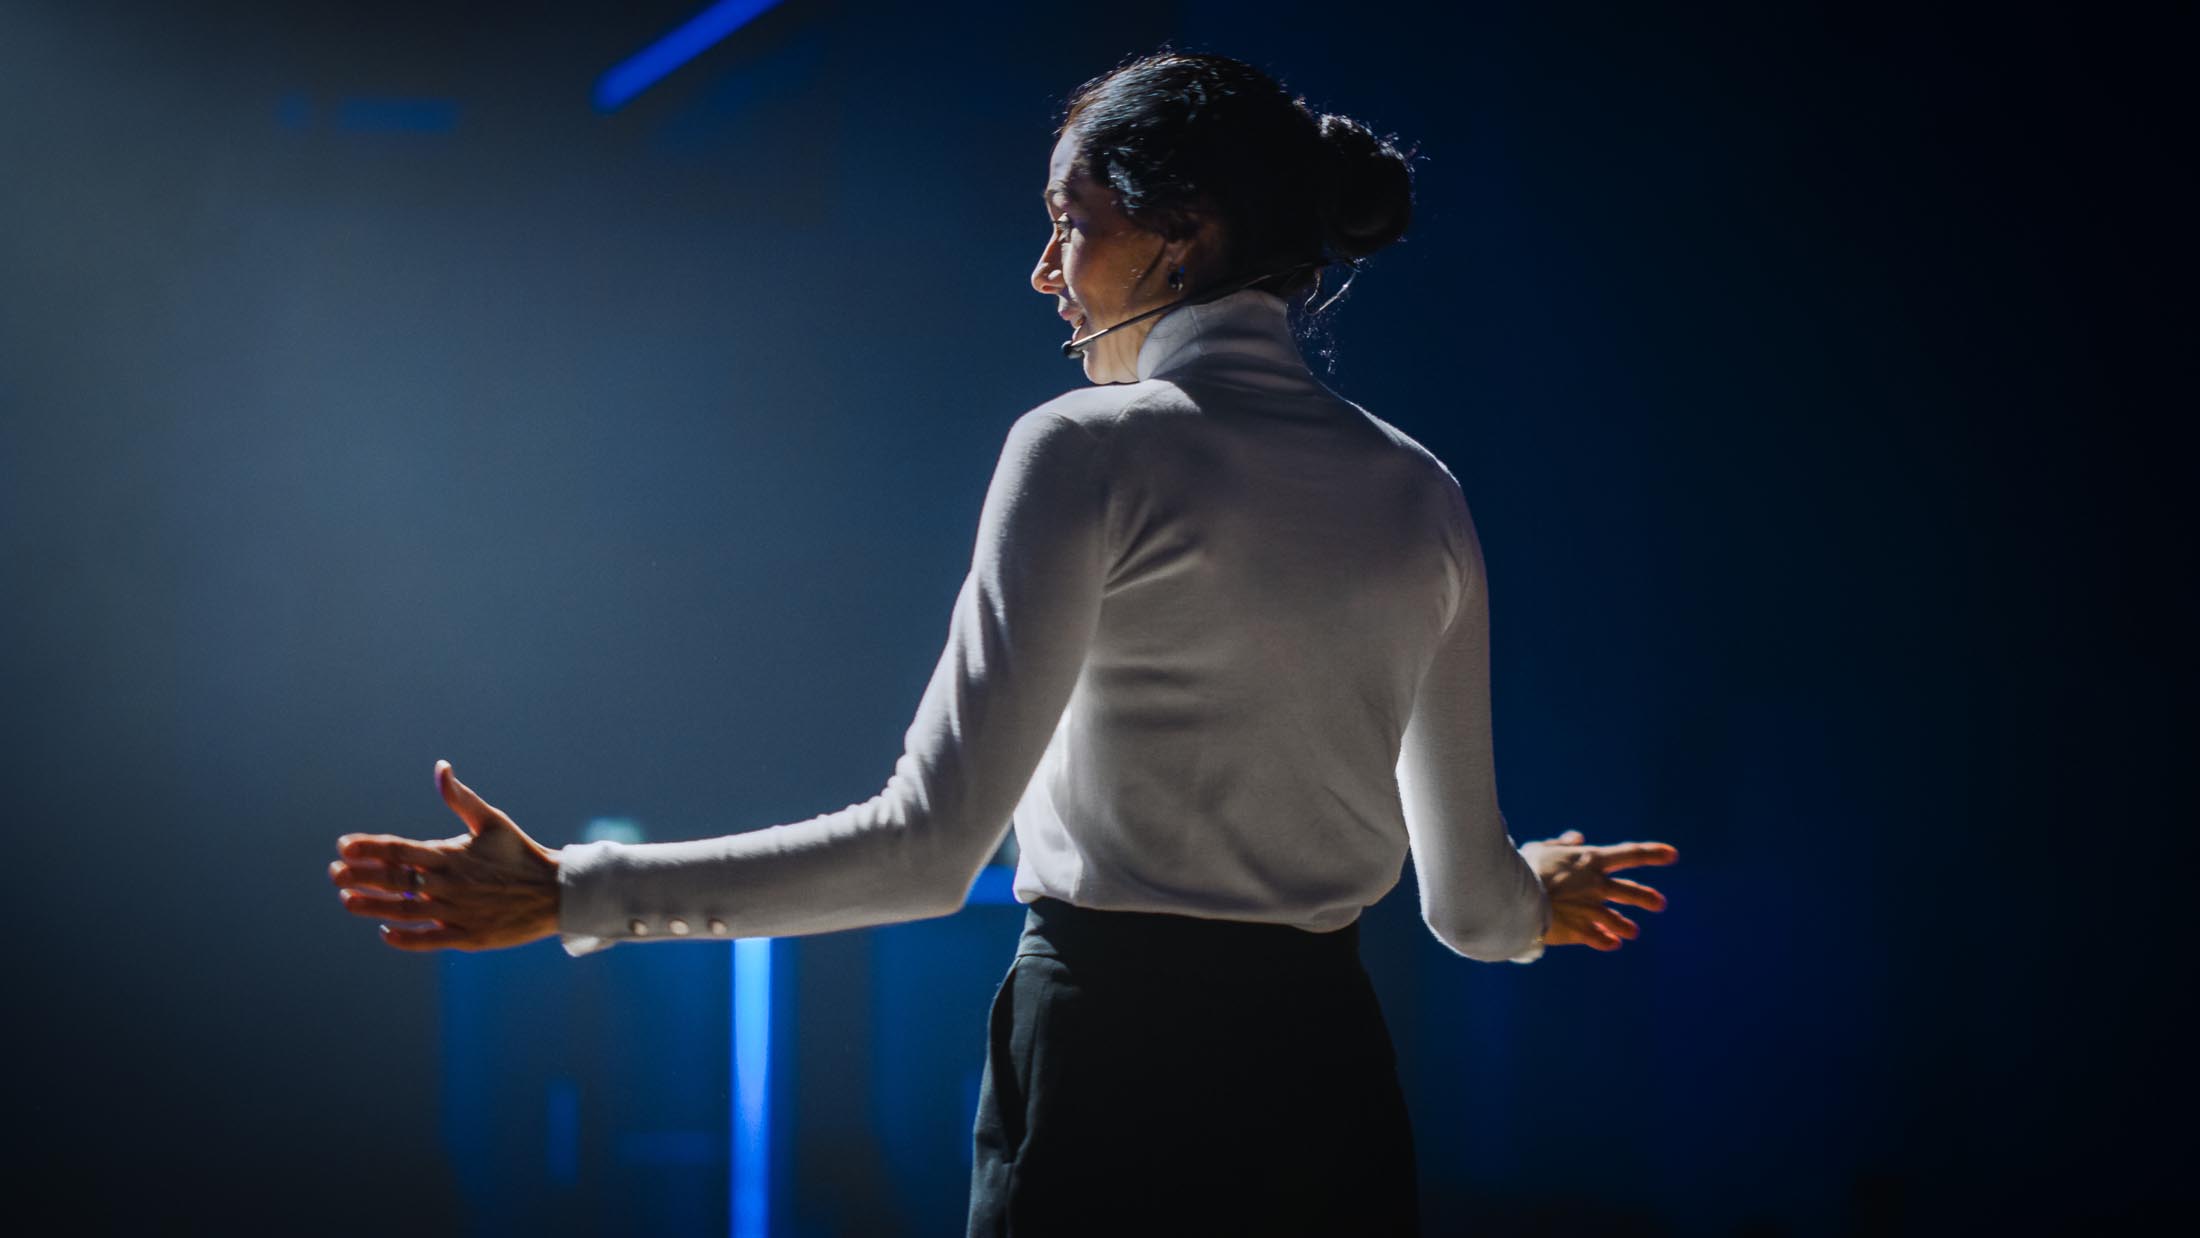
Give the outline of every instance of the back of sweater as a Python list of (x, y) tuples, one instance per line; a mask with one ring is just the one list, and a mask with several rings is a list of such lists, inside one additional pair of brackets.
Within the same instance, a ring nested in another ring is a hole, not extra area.
[(1055, 897), (1081, 906), (1293, 924), (1317, 933), (1341, 928), (1393, 887), (1411, 850), (1428, 925), (1454, 951), (1491, 961), (1518, 954), (1547, 923), (1543, 888), (1506, 834), (1497, 808), (1489, 733), (1487, 603), (1479, 546), (1455, 478), (1416, 441), (1319, 383), (1300, 360), (1280, 297), (1247, 291), (1163, 315), (1141, 347), (1138, 382), (1073, 390), (1022, 415), (1006, 437), (943, 651), (887, 787), (870, 800), (806, 821), (703, 842), (568, 848), (561, 928), (575, 953), (631, 935), (679, 909), (735, 936), (823, 931), (952, 911), (1011, 824), (1018, 839), (1017, 898)]

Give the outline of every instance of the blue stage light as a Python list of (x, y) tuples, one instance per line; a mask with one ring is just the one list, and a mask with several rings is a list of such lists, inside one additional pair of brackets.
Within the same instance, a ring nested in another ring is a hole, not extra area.
[(598, 111), (613, 111), (770, 8), (775, 7), (780, 0), (719, 0), (663, 37), (600, 76), (593, 91), (593, 102)]
[(769, 1092), (772, 938), (753, 938), (734, 941), (731, 953), (733, 1103), (731, 1117), (732, 1160), (729, 1177), (729, 1231), (733, 1238), (768, 1238), (770, 1203)]

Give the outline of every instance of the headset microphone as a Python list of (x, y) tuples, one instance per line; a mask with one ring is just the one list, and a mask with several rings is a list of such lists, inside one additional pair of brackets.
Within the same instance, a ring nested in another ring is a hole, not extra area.
[(1073, 339), (1062, 344), (1062, 355), (1066, 358), (1076, 358), (1095, 341), (1109, 333), (1147, 318), (1182, 306), (1202, 304), (1241, 291), (1259, 282), (1308, 268), (1326, 265), (1318, 260), (1295, 264), (1253, 276), (1232, 286), (1196, 293), (1147, 311), (1081, 338)]

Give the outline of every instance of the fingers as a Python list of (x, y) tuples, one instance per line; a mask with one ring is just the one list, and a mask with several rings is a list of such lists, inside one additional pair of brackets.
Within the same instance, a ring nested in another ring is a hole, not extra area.
[(347, 912), (367, 918), (411, 922), (430, 921), (439, 922), (438, 917), (449, 913), (449, 909), (431, 900), (413, 898), (367, 890), (347, 889), (340, 893), (340, 899)]
[(1624, 915), (1609, 907), (1600, 906), (1590, 909), (1590, 914), (1605, 932), (1619, 939), (1632, 939), (1638, 937), (1641, 931), (1639, 925)]
[(1580, 943), (1602, 952), (1609, 952), (1619, 950), (1623, 943), (1594, 921), (1586, 920), (1575, 928)]
[(450, 853), (439, 844), (426, 844), (392, 835), (349, 834), (339, 838), (339, 855), (346, 861), (377, 861), (386, 865), (406, 865), (431, 871), (440, 871), (450, 864)]
[(479, 834), (485, 829), (501, 823), (501, 814), (489, 805), (456, 777), (455, 772), (448, 761), (438, 761), (435, 768), (438, 790), (447, 805), (465, 822), (472, 833)]
[(469, 942), (470, 936), (466, 930), (450, 926), (423, 928), (403, 928), (384, 924), (381, 928), (381, 937), (385, 943), (395, 948), (415, 951), (462, 947)]
[(1569, 829), (1557, 837), (1556, 841), (1563, 844), (1574, 845), (1582, 844), (1585, 840), (1584, 834), (1579, 829)]
[(1663, 911), (1668, 903), (1664, 895), (1652, 887), (1629, 879), (1613, 877), (1606, 880), (1605, 898), (1611, 902), (1621, 903), (1653, 911)]
[(1623, 941), (1639, 936), (1641, 930), (1634, 922), (1615, 910), (1598, 904), (1576, 903), (1567, 906), (1559, 913), (1567, 924), (1582, 935), (1585, 943), (1600, 949), (1617, 949)]
[(328, 871), (332, 883), (340, 887), (398, 892), (426, 893), (432, 884), (441, 886), (445, 879), (440, 873), (431, 876), (426, 870), (406, 865), (396, 865), (377, 860), (331, 861)]
[(1551, 944), (1581, 944), (1605, 952), (1618, 950), (1623, 943), (1593, 917), (1585, 905), (1569, 905), (1555, 908), (1552, 929), (1545, 939)]
[[(1607, 952), (1619, 949), (1624, 942), (1638, 938), (1642, 931), (1637, 923), (1613, 907), (1583, 899), (1569, 899), (1553, 904), (1553, 931), (1546, 939), (1553, 944), (1582, 944)], [(1605, 898), (1643, 898), (1632, 890), (1607, 892)], [(1650, 897), (1662, 906), (1662, 896), (1628, 881), (1624, 884), (1647, 892)]]
[(1603, 871), (1643, 865), (1664, 865), (1676, 862), (1678, 858), (1677, 848), (1665, 843), (1647, 842), (1629, 842), (1590, 848), (1598, 868)]

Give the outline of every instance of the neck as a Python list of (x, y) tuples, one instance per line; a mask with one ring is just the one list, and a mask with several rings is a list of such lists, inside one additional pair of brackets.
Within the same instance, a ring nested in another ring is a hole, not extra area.
[(1100, 339), (1113, 333), (1143, 323), (1150, 324), (1133, 333), (1142, 340), (1145, 333), (1151, 330), (1150, 320), (1180, 306), (1205, 304), (1247, 289), (1263, 280), (1301, 269), (1302, 264), (1276, 270), (1260, 272), (1250, 277), (1221, 281), (1194, 292), (1178, 295), (1172, 294), (1171, 298), (1080, 339), (1070, 341), (1063, 346), (1065, 355), (1074, 355)]
[(1226, 370), (1242, 381), (1257, 372), (1279, 381), (1298, 382), (1307, 370), (1290, 326), (1288, 301), (1276, 294), (1246, 287), (1159, 317), (1141, 342), (1135, 368), (1135, 380), (1145, 380), (1189, 366)]

